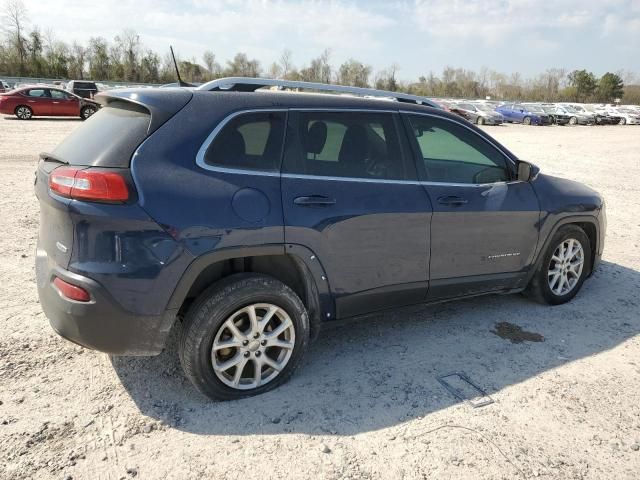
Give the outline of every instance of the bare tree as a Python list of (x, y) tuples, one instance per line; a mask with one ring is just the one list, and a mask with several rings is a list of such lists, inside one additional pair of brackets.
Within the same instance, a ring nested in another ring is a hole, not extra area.
[(281, 68), (281, 72), (282, 78), (287, 78), (293, 69), (292, 57), (292, 53), (290, 49), (285, 49), (282, 53), (279, 63)]
[(25, 31), (28, 20), (26, 8), (22, 0), (9, 0), (6, 4), (2, 18), (3, 29), (7, 34), (10, 43), (17, 55), (19, 67), (19, 74), (23, 76), (26, 72), (26, 62), (28, 47), (28, 41), (25, 35)]

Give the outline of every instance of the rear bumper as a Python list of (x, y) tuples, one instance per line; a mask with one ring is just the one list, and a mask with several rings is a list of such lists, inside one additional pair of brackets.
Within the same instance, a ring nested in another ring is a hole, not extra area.
[[(36, 272), (38, 292), (42, 308), (53, 329), (64, 338), (82, 346), (114, 355), (157, 355), (162, 351), (168, 334), (173, 324), (177, 311), (169, 310), (158, 316), (142, 316), (125, 311), (100, 284), (88, 278), (60, 268), (49, 258), (44, 250), (39, 248), (36, 259)], [(91, 297), (91, 302), (77, 302), (62, 296), (52, 282), (56, 276), (88, 291)]]

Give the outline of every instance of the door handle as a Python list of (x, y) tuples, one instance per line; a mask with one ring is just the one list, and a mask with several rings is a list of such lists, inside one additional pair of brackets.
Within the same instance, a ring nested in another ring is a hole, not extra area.
[(309, 196), (302, 196), (294, 198), (294, 204), (301, 206), (318, 206), (322, 207), (336, 204), (336, 200), (325, 196), (319, 195), (313, 195)]
[(442, 205), (453, 206), (462, 206), (468, 203), (468, 200), (458, 196), (454, 196), (450, 195), (451, 196), (442, 196), (438, 198), (438, 203)]

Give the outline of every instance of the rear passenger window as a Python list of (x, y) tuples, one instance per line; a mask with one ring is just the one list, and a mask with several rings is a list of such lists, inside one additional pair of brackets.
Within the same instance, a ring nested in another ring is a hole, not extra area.
[(407, 179), (407, 169), (404, 164), (393, 115), (384, 113), (336, 112), (291, 112), (290, 117), (285, 158), (284, 171), (288, 173), (323, 176), (363, 178), (368, 179)]
[(279, 171), (284, 133), (285, 112), (257, 112), (239, 115), (227, 123), (217, 135), (205, 153), (204, 160), (206, 164), (220, 167), (268, 171)]

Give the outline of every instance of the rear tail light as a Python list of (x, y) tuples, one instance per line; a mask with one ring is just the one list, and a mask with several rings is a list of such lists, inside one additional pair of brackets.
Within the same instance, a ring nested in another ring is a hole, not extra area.
[(84, 302), (90, 302), (90, 295), (86, 290), (82, 288), (67, 282), (58, 277), (54, 277), (53, 283), (62, 295), (67, 298), (75, 301)]
[(86, 169), (86, 167), (60, 167), (52, 171), (49, 177), (49, 187), (51, 191), (65, 197), (76, 199), (103, 202), (122, 202), (128, 200), (129, 196), (129, 191), (125, 179), (121, 174), (104, 170)]

